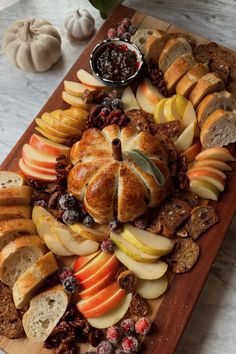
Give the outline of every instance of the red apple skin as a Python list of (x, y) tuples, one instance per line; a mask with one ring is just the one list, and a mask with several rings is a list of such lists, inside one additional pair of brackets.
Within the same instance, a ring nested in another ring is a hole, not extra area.
[(226, 179), (226, 175), (223, 172), (216, 168), (209, 166), (210, 165), (206, 166), (202, 167), (203, 166), (195, 166), (195, 165), (188, 171), (190, 172), (195, 171), (193, 172), (201, 171), (199, 172), (203, 171), (216, 174), (217, 175), (223, 179), (225, 180)]
[(157, 100), (156, 96), (152, 95), (148, 87), (145, 82), (144, 80), (140, 85), (141, 89), (141, 90), (146, 97), (153, 103), (156, 103), (157, 101)]
[(98, 252), (95, 252), (89, 255), (83, 256), (78, 256), (78, 257), (75, 262), (73, 267), (74, 273), (78, 272), (80, 269), (88, 263), (100, 253), (102, 252), (100, 251), (96, 251)]
[(23, 161), (25, 165), (33, 171), (37, 172), (38, 173), (48, 175), (52, 175), (56, 176), (56, 171), (55, 169), (51, 169), (40, 166), (35, 165), (29, 162), (27, 159), (23, 158)]
[[(97, 271), (93, 272), (90, 276), (82, 281), (80, 281), (81, 287), (84, 289), (86, 289), (93, 286), (93, 285), (101, 280), (107, 274), (112, 270), (115, 272), (117, 272), (120, 266), (120, 264), (118, 260), (117, 260), (115, 256), (114, 256), (107, 262), (102, 267), (98, 268), (97, 267)], [(75, 273), (75, 277), (78, 279), (76, 275)]]
[(85, 280), (89, 277), (97, 272), (102, 267), (111, 259), (113, 255), (111, 253), (105, 252), (101, 252), (98, 256), (93, 259), (84, 267), (77, 272), (76, 271), (75, 275), (80, 282), (84, 281)]
[(181, 154), (186, 157), (187, 161), (187, 163), (190, 163), (194, 161), (196, 156), (201, 152), (202, 146), (200, 141), (199, 141), (195, 143), (191, 146), (185, 151)]
[(120, 289), (117, 283), (113, 281), (113, 283), (104, 288), (92, 297), (88, 299), (79, 301), (76, 305), (78, 309), (85, 317), (90, 318), (96, 317), (100, 316), (108, 311), (118, 304), (126, 294), (126, 290)]
[[(56, 165), (56, 158), (55, 156), (55, 161), (44, 161), (43, 159), (43, 155), (42, 153), (42, 158), (40, 159), (35, 158), (31, 157), (27, 154), (27, 150), (24, 145), (22, 150), (22, 154), (23, 158), (30, 162), (32, 164), (46, 168), (48, 168), (55, 169)], [(40, 153), (39, 150), (38, 152)]]
[(230, 166), (226, 163), (222, 161), (214, 159), (202, 159), (204, 160), (200, 160), (194, 163), (193, 168), (198, 167), (209, 166), (217, 169), (223, 171), (230, 171), (232, 170), (231, 166)]
[(82, 290), (79, 294), (79, 295), (82, 299), (86, 299), (91, 297), (97, 293), (97, 292), (105, 287), (111, 283), (115, 280), (115, 275), (117, 274), (117, 270), (115, 269), (105, 275), (105, 277), (104, 277), (92, 286), (86, 289)]
[(215, 180), (220, 184), (219, 190), (222, 191), (224, 190), (225, 182), (225, 180), (223, 178), (216, 174), (215, 173), (203, 170), (194, 171), (194, 170), (192, 171), (188, 171), (187, 174), (190, 180), (193, 179), (200, 179), (206, 177), (210, 177)]
[(196, 156), (196, 161), (198, 161), (204, 159), (217, 159), (221, 161), (230, 162), (236, 161), (236, 160), (226, 148), (220, 147), (214, 147), (204, 150)]
[(56, 143), (53, 144), (51, 141), (36, 134), (32, 134), (29, 144), (30, 145), (37, 150), (50, 155), (57, 157), (63, 154), (64, 155), (67, 157), (69, 157), (70, 151), (70, 147), (69, 149), (66, 145), (64, 148), (62, 144), (61, 147), (58, 143), (58, 147)]
[(41, 174), (31, 170), (31, 169), (26, 166), (25, 165), (23, 159), (20, 159), (19, 162), (19, 166), (21, 170), (22, 173), (27, 177), (29, 177), (35, 179), (40, 180), (44, 182), (55, 182), (56, 180), (56, 176), (51, 175)]

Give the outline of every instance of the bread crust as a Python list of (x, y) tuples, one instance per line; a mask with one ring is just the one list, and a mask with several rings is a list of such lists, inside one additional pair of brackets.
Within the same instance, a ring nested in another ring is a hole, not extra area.
[(0, 189), (0, 205), (2, 206), (14, 204), (29, 204), (33, 191), (33, 189), (29, 186), (23, 186), (25, 185), (18, 187), (7, 187), (9, 188)]
[(191, 90), (200, 78), (205, 75), (209, 72), (208, 67), (207, 65), (201, 63), (197, 63), (182, 77), (175, 87), (176, 93), (182, 95), (186, 97), (188, 96)]
[(29, 219), (31, 216), (31, 207), (28, 205), (9, 205), (5, 206), (0, 206), (0, 222), (1, 220), (10, 219), (22, 218)]

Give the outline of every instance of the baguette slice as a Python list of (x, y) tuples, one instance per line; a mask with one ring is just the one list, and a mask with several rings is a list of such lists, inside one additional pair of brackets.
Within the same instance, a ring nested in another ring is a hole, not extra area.
[(164, 75), (164, 79), (166, 83), (167, 88), (169, 92), (172, 92), (175, 87), (177, 83), (186, 72), (193, 67), (196, 63), (195, 59), (191, 53), (187, 53), (175, 59), (175, 60), (167, 70)]
[(8, 205), (6, 206), (0, 206), (0, 220), (11, 219), (23, 218), (28, 219), (31, 217), (31, 207), (27, 205)]
[(192, 49), (188, 42), (183, 38), (174, 39), (172, 38), (167, 41), (164, 47), (161, 52), (159, 59), (159, 68), (164, 74), (167, 70), (176, 59), (181, 56), (185, 54), (192, 53)]
[(202, 127), (207, 118), (216, 110), (220, 108), (226, 111), (231, 111), (233, 110), (235, 105), (235, 101), (233, 97), (229, 92), (225, 91), (220, 91), (222, 92), (217, 92), (210, 94), (207, 95), (200, 103), (197, 110), (197, 117), (199, 126)]
[(219, 77), (216, 73), (212, 72), (205, 75), (199, 79), (197, 83), (194, 87), (190, 94), (189, 98), (195, 108), (196, 107), (200, 102), (207, 94), (219, 91), (224, 90), (224, 83)]
[(209, 71), (207, 64), (197, 63), (182, 77), (175, 87), (176, 93), (184, 96), (187, 97), (197, 82), (202, 76), (206, 75)]
[(151, 29), (138, 29), (135, 33), (135, 34), (131, 36), (131, 42), (132, 42), (140, 49), (143, 54), (146, 41), (152, 36), (153, 37), (155, 37), (160, 38), (164, 33), (164, 32)]
[(0, 206), (16, 204), (29, 204), (33, 191), (33, 189), (29, 186), (23, 186), (25, 185), (18, 187), (10, 187), (8, 188), (0, 189)]
[(0, 252), (4, 246), (5, 247), (7, 243), (15, 239), (20, 236), (27, 235), (35, 235), (36, 233), (36, 229), (34, 224), (31, 219), (12, 219), (8, 220), (4, 220), (0, 221)]
[(22, 309), (30, 300), (35, 293), (43, 286), (45, 279), (56, 271), (58, 267), (56, 260), (52, 252), (48, 252), (48, 253), (39, 258), (36, 262), (19, 277), (15, 283), (12, 290), (13, 292), (13, 298), (16, 308)]
[(24, 177), (21, 175), (15, 172), (5, 171), (0, 171), (0, 189), (11, 187), (21, 187), (24, 183)]
[(55, 326), (61, 318), (65, 312), (69, 303), (69, 296), (65, 292), (62, 285), (58, 285), (41, 293), (35, 297), (31, 299), (30, 304), (28, 311), (24, 314), (23, 319), (23, 326), (27, 337), (31, 340), (37, 342), (44, 342), (50, 334)]
[(144, 58), (147, 64), (151, 59), (153, 60), (157, 60), (158, 61), (160, 54), (163, 48), (170, 37), (168, 36), (170, 35), (157, 31), (156, 30), (156, 34), (148, 37), (147, 38), (144, 44), (143, 49)]
[(221, 147), (227, 145), (236, 141), (236, 110), (229, 112), (222, 109), (218, 109), (209, 116), (203, 125), (200, 135), (200, 139), (203, 147), (205, 149), (217, 146)]
[(37, 259), (43, 255), (46, 249), (45, 245), (39, 237), (35, 235), (31, 236), (23, 236), (14, 240), (10, 242), (4, 247), (0, 253), (0, 280), (8, 286), (12, 287), (21, 274), (25, 272)]

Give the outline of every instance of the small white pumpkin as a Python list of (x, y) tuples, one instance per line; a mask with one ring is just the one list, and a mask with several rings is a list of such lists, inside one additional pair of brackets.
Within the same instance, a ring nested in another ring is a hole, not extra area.
[(77, 9), (79, 10), (68, 13), (64, 21), (64, 25), (67, 32), (72, 36), (76, 38), (81, 40), (87, 38), (93, 34), (95, 26), (95, 22), (94, 19), (88, 11), (84, 9)]
[(3, 50), (11, 63), (26, 72), (43, 72), (49, 69), (53, 64), (57, 62), (61, 54), (61, 37), (57, 30), (47, 21), (34, 17), (30, 17), (25, 19), (14, 21), (6, 31), (4, 35), (2, 44)]

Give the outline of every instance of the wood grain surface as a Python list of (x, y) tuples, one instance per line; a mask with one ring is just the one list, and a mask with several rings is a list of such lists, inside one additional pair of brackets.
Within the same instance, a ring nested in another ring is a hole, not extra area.
[[(201, 255), (199, 260), (195, 267), (189, 272), (182, 275), (174, 276), (171, 282), (171, 285), (165, 296), (151, 303), (153, 311), (151, 317), (153, 321), (152, 329), (147, 338), (144, 338), (141, 352), (147, 354), (152, 354), (156, 353), (165, 354), (169, 354), (174, 353), (189, 318), (206, 280), (234, 214), (236, 209), (236, 187), (235, 183), (236, 177), (236, 167), (234, 163), (232, 172), (228, 173), (227, 184), (225, 192), (221, 194), (221, 200), (217, 203), (212, 203), (220, 218), (220, 223), (211, 228), (199, 241), (201, 249)], [(79, 68), (89, 69), (89, 65), (88, 58), (93, 48), (97, 42), (103, 39), (108, 29), (116, 25), (122, 17), (132, 17), (133, 22), (142, 28), (152, 28), (161, 29), (169, 33), (182, 30), (173, 26), (166, 22), (161, 21), (145, 14), (123, 6), (119, 6), (107, 20), (66, 75), (37, 116), (40, 116), (44, 112), (60, 108), (66, 108), (67, 104), (62, 101), (61, 96), (64, 79), (77, 81), (76, 73)], [(10, 340), (4, 337), (0, 337), (0, 347), (5, 350), (8, 354), (28, 354), (49, 353), (49, 351), (42, 348), (42, 345), (33, 343), (25, 339)], [(19, 171), (18, 161), (21, 156), (21, 151), (23, 144), (28, 142), (30, 137), (34, 130), (35, 123), (33, 121), (31, 124), (1, 165), (1, 169)], [(204, 43), (208, 40), (196, 36), (198, 43)], [(81, 353), (88, 349), (86, 345), (81, 348)]]

